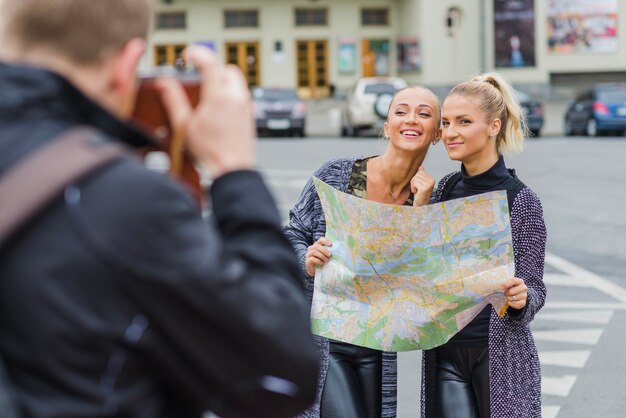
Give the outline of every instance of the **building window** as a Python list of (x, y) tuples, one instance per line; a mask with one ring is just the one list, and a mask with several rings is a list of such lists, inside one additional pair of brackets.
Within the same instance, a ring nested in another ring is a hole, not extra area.
[(258, 10), (224, 10), (224, 28), (255, 28), (259, 26), (258, 21)]
[(317, 9), (303, 8), (296, 8), (295, 11), (295, 26), (325, 26), (328, 24), (327, 9), (321, 8)]
[(165, 12), (163, 13), (158, 13), (156, 19), (156, 29), (186, 29), (186, 12)]
[(154, 48), (154, 64), (158, 66), (165, 66), (163, 65), (175, 66), (181, 55), (183, 51), (187, 46), (183, 44), (179, 44), (177, 45), (156, 45)]
[(361, 22), (362, 26), (389, 26), (389, 10), (386, 8), (365, 8), (361, 10)]

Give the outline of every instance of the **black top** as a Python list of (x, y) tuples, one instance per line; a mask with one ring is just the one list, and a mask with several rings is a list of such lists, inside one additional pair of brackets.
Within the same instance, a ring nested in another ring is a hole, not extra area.
[[(210, 192), (214, 205), (211, 219), (204, 221), (194, 200), (182, 186), (163, 175), (146, 169), (135, 157), (128, 157), (96, 172), (72, 186), (8, 244), (0, 255), (0, 353), (25, 417), (199, 417), (207, 408), (222, 416), (233, 416), (232, 407), (238, 407), (238, 415), (250, 417), (293, 417), (314, 401), (318, 370), (316, 345), (311, 337), (307, 303), (303, 293), (297, 259), (282, 230), (276, 205), (258, 172), (238, 170), (215, 179)], [(63, 78), (48, 71), (0, 64), (0, 174), (27, 153), (70, 127), (91, 126), (111, 138), (133, 147), (149, 144), (151, 139), (97, 105)], [(286, 397), (263, 391), (269, 375), (294, 383), (278, 382)]]
[[(469, 176), (466, 171), (464, 166), (461, 167), (461, 175), (460, 179), (452, 188), (449, 194), (444, 200), (449, 200), (466, 197), (498, 190), (510, 190), (517, 186), (518, 182), (516, 178), (506, 167), (503, 157), (501, 155), (499, 159), (489, 170), (474, 176)], [(487, 340), (488, 336), (491, 306), (488, 305), (464, 328), (450, 339), (447, 344), (465, 344), (473, 342), (481, 342)]]

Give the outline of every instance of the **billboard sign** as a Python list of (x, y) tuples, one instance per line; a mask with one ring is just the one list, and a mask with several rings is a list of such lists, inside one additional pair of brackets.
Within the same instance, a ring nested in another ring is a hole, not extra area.
[(535, 66), (535, 23), (534, 0), (494, 0), (494, 17), (495, 63), (496, 67), (530, 67)]
[(617, 23), (618, 17), (618, 0), (548, 0), (547, 5), (547, 38), (547, 44), (549, 52), (562, 54), (575, 53), (609, 53), (618, 51)]

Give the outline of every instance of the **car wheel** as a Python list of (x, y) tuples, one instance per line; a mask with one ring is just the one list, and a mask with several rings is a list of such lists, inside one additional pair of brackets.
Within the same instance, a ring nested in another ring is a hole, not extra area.
[(592, 118), (588, 120), (586, 124), (586, 128), (585, 132), (587, 136), (593, 137), (598, 136), (599, 133), (597, 127), (597, 122)]
[(342, 128), (342, 136), (345, 137), (351, 137), (355, 135), (355, 131), (354, 127), (350, 121), (346, 120), (345, 124)]

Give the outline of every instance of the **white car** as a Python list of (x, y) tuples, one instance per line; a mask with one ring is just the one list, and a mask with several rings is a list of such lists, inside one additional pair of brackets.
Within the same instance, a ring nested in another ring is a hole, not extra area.
[(384, 122), (386, 110), (391, 98), (397, 91), (407, 86), (406, 81), (400, 78), (394, 77), (366, 77), (361, 79), (348, 90), (345, 105), (342, 111), (341, 123), (343, 136), (356, 136), (361, 131), (381, 128)]

